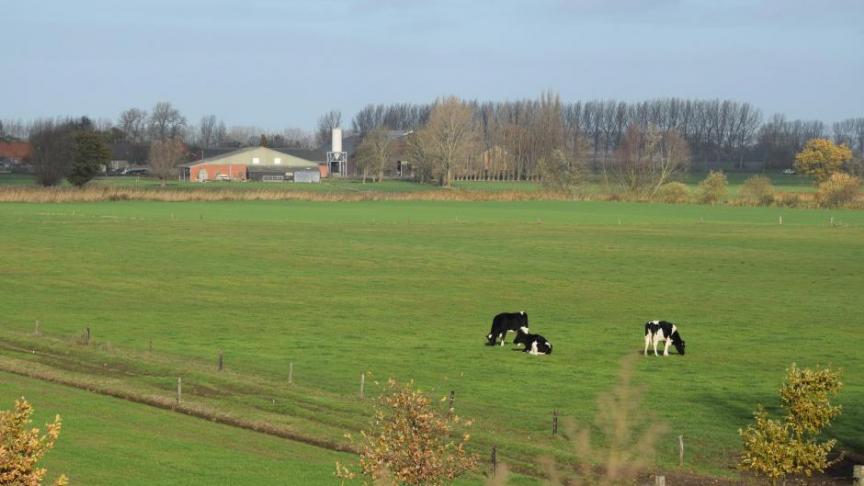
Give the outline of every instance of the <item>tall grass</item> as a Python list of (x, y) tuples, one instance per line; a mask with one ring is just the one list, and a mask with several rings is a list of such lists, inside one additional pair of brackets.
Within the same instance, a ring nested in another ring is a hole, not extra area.
[[(0, 202), (39, 203), (82, 203), (112, 201), (204, 202), (213, 201), (308, 201), (331, 202), (385, 201), (517, 201), (558, 200), (686, 203), (691, 202), (691, 197), (668, 198), (663, 194), (653, 197), (643, 194), (613, 191), (601, 193), (577, 190), (565, 191), (542, 190), (534, 191), (509, 190), (487, 191), (465, 189), (407, 192), (373, 192), (333, 193), (306, 191), (286, 191), (274, 189), (228, 189), (210, 190), (192, 189), (180, 191), (149, 188), (91, 186), (83, 188), (59, 187), (49, 188), (9, 186), (0, 189)], [(785, 207), (815, 208), (821, 206), (813, 193), (777, 192), (771, 204), (760, 204), (747, 198), (725, 199), (719, 203), (729, 205), (773, 205)], [(864, 195), (858, 194), (841, 206), (850, 209), (864, 209)]]

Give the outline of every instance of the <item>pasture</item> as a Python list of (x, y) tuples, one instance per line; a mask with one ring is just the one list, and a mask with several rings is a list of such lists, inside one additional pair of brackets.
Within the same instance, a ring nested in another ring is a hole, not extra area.
[[(614, 385), (621, 357), (642, 353), (644, 321), (657, 318), (675, 321), (687, 343), (687, 356), (638, 358), (635, 380), (645, 386), (644, 414), (667, 424), (659, 465), (665, 469), (677, 468), (677, 435), (685, 435), (688, 472), (729, 476), (739, 443), (736, 429), (748, 423), (757, 404), (773, 405), (786, 366), (830, 364), (844, 368), (843, 414), (829, 432), (848, 449), (863, 451), (864, 362), (860, 357), (860, 295), (864, 288), (864, 216), (863, 212), (588, 202), (436, 202), (422, 201), (334, 203), (264, 201), (195, 203), (116, 202), (87, 204), (3, 204), (0, 208), (0, 327), (0, 367), (38, 370), (101, 386), (170, 397), (175, 376), (184, 376), (189, 401), (212, 409), (279, 424), (305, 436), (339, 442), (344, 431), (355, 432), (368, 422), (369, 403), (356, 398), (360, 372), (372, 372), (367, 393), (374, 394), (374, 379), (414, 380), (436, 399), (455, 391), (458, 414), (476, 418), (473, 443), (484, 458), (495, 443), (501, 459), (529, 470), (538, 454), (554, 454), (568, 461), (566, 442), (549, 434), (552, 410), (585, 425), (596, 413), (596, 396)], [(527, 310), (532, 328), (555, 344), (554, 355), (539, 358), (483, 344), (494, 313)], [(85, 347), (74, 342), (86, 326), (93, 330), (94, 344)], [(94, 467), (90, 462), (69, 457), (64, 470)], [(322, 485), (332, 481), (330, 461), (321, 460), (321, 469)], [(224, 350), (226, 371), (214, 371), (217, 351)], [(142, 457), (153, 452), (152, 441), (138, 443)], [(42, 336), (33, 336), (35, 320), (41, 323)], [(31, 383), (36, 404), (43, 391)], [(293, 385), (288, 384), (289, 363), (293, 363)], [(87, 393), (69, 390), (83, 402)]]

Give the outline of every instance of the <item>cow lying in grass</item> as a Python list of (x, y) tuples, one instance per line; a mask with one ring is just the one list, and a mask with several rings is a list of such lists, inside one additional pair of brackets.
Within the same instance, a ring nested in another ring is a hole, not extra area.
[(685, 343), (682, 339), (675, 324), (665, 321), (652, 320), (645, 323), (645, 346), (643, 354), (647, 356), (649, 345), (653, 342), (654, 355), (658, 356), (657, 348), (658, 342), (662, 340), (665, 341), (664, 356), (668, 356), (670, 344), (674, 345), (680, 355), (685, 355)]
[(531, 334), (527, 332), (518, 331), (517, 335), (514, 339), (514, 345), (522, 344), (524, 347), (523, 352), (527, 352), (533, 355), (538, 355), (543, 354), (547, 355), (552, 353), (552, 345), (542, 336), (538, 334)]
[(487, 336), (487, 345), (496, 345), (499, 338), (500, 340), (500, 345), (503, 346), (508, 331), (518, 332), (523, 329), (527, 334), (528, 330), (528, 317), (526, 312), (522, 311), (517, 313), (500, 313), (493, 318), (492, 328)]

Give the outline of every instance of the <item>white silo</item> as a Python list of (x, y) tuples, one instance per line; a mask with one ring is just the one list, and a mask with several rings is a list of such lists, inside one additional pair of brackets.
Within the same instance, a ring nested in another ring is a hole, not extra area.
[(341, 128), (332, 128), (331, 147), (331, 151), (335, 153), (342, 153), (342, 132)]

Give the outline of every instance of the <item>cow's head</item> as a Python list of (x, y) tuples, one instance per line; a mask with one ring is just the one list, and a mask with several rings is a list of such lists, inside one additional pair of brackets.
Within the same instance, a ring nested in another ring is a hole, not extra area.
[(494, 336), (491, 333), (486, 336), (487, 341), (487, 345), (494, 345), (496, 344), (496, 340)]
[(684, 355), (685, 353), (685, 341), (679, 338), (680, 339), (674, 340), (673, 339), (673, 344), (676, 349), (680, 355)]

